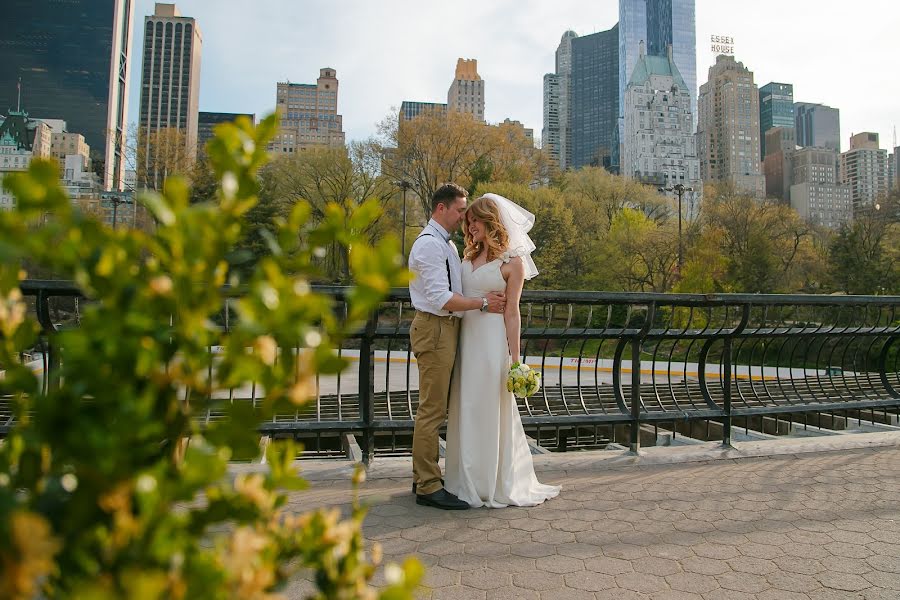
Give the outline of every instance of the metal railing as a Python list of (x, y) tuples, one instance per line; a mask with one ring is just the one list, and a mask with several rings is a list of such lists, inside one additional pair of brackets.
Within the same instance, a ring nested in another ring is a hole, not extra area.
[[(523, 424), (539, 444), (560, 449), (602, 446), (622, 442), (636, 453), (647, 435), (655, 436), (661, 429), (729, 443), (739, 429), (782, 432), (785, 425), (819, 428), (847, 418), (897, 424), (900, 411), (900, 303), (899, 296), (717, 295), (526, 291), (522, 297), (523, 351), (527, 361), (542, 372), (544, 385), (538, 395), (518, 401)], [(408, 326), (414, 314), (407, 290), (395, 290), (361, 330), (355, 333), (338, 352), (353, 361), (343, 374), (318, 379), (316, 397), (305, 407), (288, 414), (279, 414), (259, 427), (261, 435), (298, 437), (306, 441), (308, 452), (339, 453), (343, 434), (357, 435), (367, 461), (376, 453), (407, 452), (418, 399), (418, 374), (408, 340)], [(68, 302), (60, 317), (76, 327), (81, 294), (70, 282), (25, 281), (22, 292), (34, 298), (34, 309), (44, 331), (37, 351), (45, 385), (52, 385), (60, 357), (46, 334), (56, 329), (53, 302)], [(226, 402), (259, 403), (265, 391), (252, 384), (193, 404), (201, 426), (223, 417)], [(335, 299), (335, 309), (341, 314), (347, 287), (316, 287)], [(236, 319), (226, 293), (222, 313), (223, 332)], [(0, 434), (13, 424), (8, 408), (0, 403)]]

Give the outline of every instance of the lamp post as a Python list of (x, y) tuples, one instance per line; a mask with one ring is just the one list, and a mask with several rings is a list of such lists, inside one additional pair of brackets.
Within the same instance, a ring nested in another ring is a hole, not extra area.
[(113, 220), (112, 229), (115, 230), (117, 229), (117, 217), (118, 207), (120, 203), (125, 203), (126, 201), (120, 198), (116, 195), (113, 195), (109, 198), (113, 204)]
[(682, 224), (682, 198), (685, 192), (693, 192), (693, 188), (687, 187), (680, 183), (670, 187), (658, 188), (659, 192), (675, 192), (678, 198), (678, 257), (677, 261), (679, 278), (681, 275), (683, 264)]
[(401, 248), (404, 264), (406, 263), (406, 235), (407, 217), (406, 213), (407, 207), (407, 190), (411, 188), (411, 185), (408, 181), (402, 180), (395, 184), (402, 190), (402, 225)]

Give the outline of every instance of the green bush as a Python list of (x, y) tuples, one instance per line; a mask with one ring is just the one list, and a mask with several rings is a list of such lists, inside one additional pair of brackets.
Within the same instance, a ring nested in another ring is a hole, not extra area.
[[(58, 184), (57, 166), (36, 160), (27, 172), (3, 180), (18, 201), (16, 211), (0, 212), (0, 371), (0, 394), (12, 399), (17, 424), (0, 446), (0, 598), (278, 598), (277, 591), (300, 569), (314, 569), (319, 598), (409, 598), (422, 573), (416, 561), (388, 569), (389, 586), (378, 594), (368, 586), (381, 552), (365, 550), (360, 528), (366, 510), (356, 502), (347, 521), (334, 509), (294, 515), (286, 507), (285, 491), (304, 486), (292, 465), (297, 451), (290, 442), (269, 447), (267, 473), (228, 477), (228, 459), (258, 449), (257, 424), (279, 410), (294, 409), (311, 397), (316, 373), (334, 373), (345, 367), (332, 348), (367, 316), (391, 286), (407, 283), (396, 240), (386, 239), (372, 246), (355, 234), (378, 210), (368, 203), (349, 213), (333, 205), (322, 222), (310, 224), (308, 207), (302, 202), (266, 236), (269, 253), (246, 280), (239, 281), (227, 261), (244, 233), (245, 215), (256, 203), (258, 169), (266, 159), (266, 144), (275, 132), (275, 117), (269, 117), (256, 128), (248, 121), (222, 126), (207, 150), (219, 184), (215, 203), (190, 205), (187, 185), (171, 178), (162, 193), (141, 198), (157, 223), (153, 231), (113, 230), (75, 208)], [(51, 334), (50, 343), (60, 350), (61, 368), (46, 390), (18, 360), (18, 351), (33, 346), (40, 329), (27, 315), (19, 285), (26, 276), (19, 268), (24, 258), (74, 281), (90, 300), (77, 328)], [(308, 283), (317, 254), (334, 242), (348, 249), (355, 285), (349, 297), (349, 322), (336, 321), (330, 299), (312, 292)], [(223, 404), (229, 418), (202, 429), (196, 423), (191, 398), (211, 398), (218, 391), (253, 381), (266, 390), (264, 402), (253, 410), (246, 404)], [(243, 291), (233, 304), (239, 318), (225, 334), (214, 325), (226, 283)], [(216, 359), (207, 351), (212, 344), (222, 347)]]

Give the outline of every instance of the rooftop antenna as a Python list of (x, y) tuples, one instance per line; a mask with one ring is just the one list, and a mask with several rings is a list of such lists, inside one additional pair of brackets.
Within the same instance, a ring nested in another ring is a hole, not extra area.
[(17, 112), (21, 112), (21, 77), (19, 77), (17, 81)]
[(893, 127), (893, 146), (894, 148), (898, 147), (897, 138), (897, 129), (895, 124)]

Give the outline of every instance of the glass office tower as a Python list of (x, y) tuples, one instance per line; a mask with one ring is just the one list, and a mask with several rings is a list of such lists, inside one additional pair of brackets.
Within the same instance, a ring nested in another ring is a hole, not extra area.
[(840, 152), (841, 148), (840, 131), (840, 113), (839, 109), (820, 104), (797, 102), (794, 106), (795, 121), (797, 144), (803, 147), (809, 147), (828, 148)]
[(17, 83), (21, 79), (21, 106), (32, 118), (65, 120), (68, 131), (82, 134), (90, 147), (95, 170), (103, 175), (106, 189), (122, 189), (124, 174), (124, 140), (127, 116), (129, 63), (133, 9), (132, 0), (5, 0), (0, 21), (0, 106), (0, 110), (18, 106)]
[(609, 30), (572, 39), (571, 97), (572, 151), (572, 167), (576, 169), (585, 166), (609, 166), (614, 151), (615, 135), (619, 93), (618, 86), (617, 42), (619, 37), (618, 25)]
[(792, 84), (772, 82), (763, 86), (759, 90), (760, 130), (761, 152), (760, 156), (765, 158), (766, 154), (765, 135), (771, 129), (777, 127), (793, 129), (795, 125), (793, 94), (793, 88)]
[(255, 114), (249, 113), (232, 113), (208, 112), (198, 111), (198, 131), (197, 146), (198, 156), (205, 154), (205, 149), (206, 145), (214, 136), (216, 126), (223, 123), (233, 123), (240, 117), (245, 116), (253, 123), (255, 123)]
[(674, 61), (691, 93), (691, 110), (696, 124), (697, 106), (696, 43), (695, 0), (619, 0), (619, 71), (618, 84), (619, 92), (618, 109), (620, 117), (624, 116), (624, 92), (639, 57), (641, 41), (645, 42), (646, 54), (653, 56), (667, 56), (667, 45), (672, 45)]

